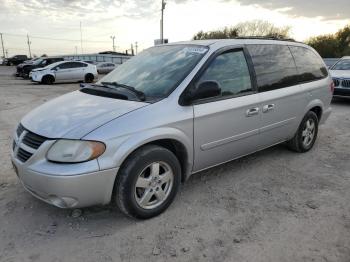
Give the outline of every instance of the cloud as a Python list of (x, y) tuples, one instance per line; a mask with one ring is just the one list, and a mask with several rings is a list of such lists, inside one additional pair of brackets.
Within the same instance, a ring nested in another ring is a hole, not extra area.
[[(349, 0), (339, 0), (335, 1), (325, 0), (237, 0), (240, 4), (245, 5), (257, 5), (269, 9), (286, 9), (283, 11), (287, 14), (295, 16), (314, 17), (323, 17), (324, 20), (334, 20), (349, 19), (350, 7)], [(233, 0), (221, 0), (225, 2), (229, 2)]]
[(117, 17), (141, 18), (150, 16), (155, 9), (154, 0), (145, 0), (141, 1), (135, 0), (4, 0), (0, 1), (0, 7), (8, 7), (8, 9), (17, 10), (26, 13), (33, 13), (49, 15), (55, 17), (59, 17), (68, 16), (72, 17), (76, 16), (83, 17), (91, 17), (92, 21), (98, 15), (106, 15), (104, 17), (109, 17), (113, 13)]

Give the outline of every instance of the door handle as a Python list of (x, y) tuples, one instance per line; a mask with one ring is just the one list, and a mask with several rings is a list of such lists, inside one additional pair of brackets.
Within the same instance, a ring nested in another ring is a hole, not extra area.
[(275, 105), (274, 104), (271, 104), (263, 106), (263, 113), (268, 113), (269, 111), (273, 111), (275, 109)]
[(257, 107), (249, 109), (246, 111), (246, 116), (249, 117), (256, 115), (260, 114), (259, 113), (259, 108)]

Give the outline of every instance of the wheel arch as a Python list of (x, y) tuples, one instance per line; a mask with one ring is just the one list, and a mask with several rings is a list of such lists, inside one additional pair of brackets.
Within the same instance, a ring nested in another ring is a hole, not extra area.
[(314, 112), (317, 116), (319, 121), (321, 120), (324, 109), (324, 104), (321, 100), (317, 99), (315, 99), (310, 102), (306, 108), (304, 115), (308, 112), (310, 111)]
[[(191, 174), (193, 162), (193, 154), (192, 141), (181, 131), (177, 129), (171, 128), (158, 128), (153, 130), (144, 131), (134, 135), (130, 136), (117, 146), (115, 153), (113, 155), (113, 162), (117, 167), (121, 167), (127, 158), (134, 152), (142, 147), (146, 145), (157, 145), (166, 148), (172, 152), (178, 159), (180, 163), (182, 170), (182, 175), (181, 179), (183, 182), (187, 180)], [(112, 147), (111, 150), (115, 150)]]

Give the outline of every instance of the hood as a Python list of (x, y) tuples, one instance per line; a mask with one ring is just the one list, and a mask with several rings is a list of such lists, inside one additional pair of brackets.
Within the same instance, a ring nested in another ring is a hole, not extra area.
[(332, 77), (337, 78), (350, 78), (350, 70), (330, 70), (330, 73)]
[(61, 138), (80, 139), (88, 133), (106, 123), (112, 120), (137, 109), (149, 105), (147, 103), (109, 98), (86, 94), (79, 91), (76, 91), (57, 98), (46, 103), (33, 110), (24, 117), (21, 122), (24, 127), (37, 134), (49, 138)]

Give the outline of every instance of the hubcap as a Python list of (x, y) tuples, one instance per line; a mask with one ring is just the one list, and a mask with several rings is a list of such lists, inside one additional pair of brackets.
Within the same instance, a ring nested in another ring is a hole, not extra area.
[(139, 175), (136, 182), (135, 187), (135, 198), (137, 203), (141, 208), (148, 209), (152, 209), (157, 207), (163, 203), (167, 198), (172, 190), (174, 178), (173, 172), (171, 168), (167, 163), (163, 162), (154, 162), (146, 167)]
[(304, 147), (309, 147), (313, 140), (315, 135), (315, 123), (313, 119), (308, 119), (305, 124), (304, 128), (302, 132), (302, 139)]

